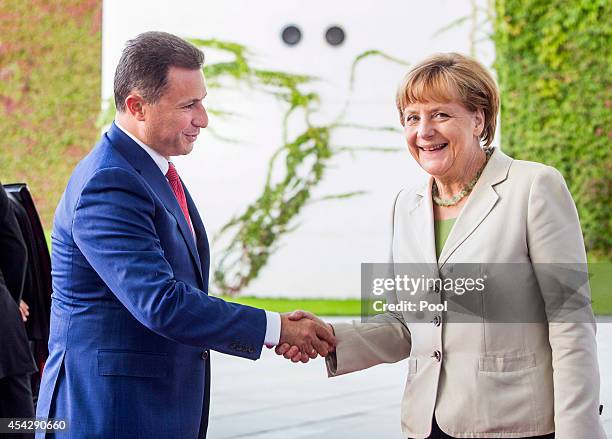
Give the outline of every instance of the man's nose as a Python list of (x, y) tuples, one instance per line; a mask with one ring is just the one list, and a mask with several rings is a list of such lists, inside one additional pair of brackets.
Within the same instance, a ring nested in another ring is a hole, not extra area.
[(203, 128), (207, 127), (208, 123), (208, 115), (206, 110), (204, 106), (200, 104), (197, 113), (192, 122), (193, 125), (199, 127), (199, 128)]

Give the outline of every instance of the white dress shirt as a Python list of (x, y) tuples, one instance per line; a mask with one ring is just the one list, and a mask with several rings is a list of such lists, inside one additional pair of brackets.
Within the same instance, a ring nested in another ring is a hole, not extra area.
[[(266, 314), (266, 332), (264, 340), (264, 345), (271, 347), (276, 345), (280, 342), (281, 322), (280, 314), (275, 312), (264, 310)], [(128, 136), (145, 151), (149, 155), (159, 168), (164, 176), (167, 174), (169, 167), (169, 159), (145, 144), (124, 128), (115, 120), (115, 125)]]

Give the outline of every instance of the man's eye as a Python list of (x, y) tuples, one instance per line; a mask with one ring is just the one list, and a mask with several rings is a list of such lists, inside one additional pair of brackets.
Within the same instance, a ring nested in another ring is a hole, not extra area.
[(188, 109), (189, 109), (193, 108), (195, 104), (194, 103), (190, 103), (192, 104), (189, 104), (183, 107), (183, 108)]

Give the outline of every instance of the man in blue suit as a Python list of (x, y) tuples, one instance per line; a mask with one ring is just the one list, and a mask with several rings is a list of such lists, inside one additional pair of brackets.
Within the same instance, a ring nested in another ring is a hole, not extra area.
[(44, 370), (36, 417), (62, 419), (69, 422), (69, 430), (55, 437), (82, 438), (205, 438), (208, 421), (210, 366), (209, 349), (254, 360), (259, 358), (263, 345), (272, 346), (283, 342), (300, 347), (305, 359), (327, 354), (336, 341), (327, 326), (309, 320), (289, 321), (288, 316), (227, 302), (208, 295), (209, 249), (205, 228), (195, 206), (168, 157), (190, 153), (199, 131), (209, 123), (202, 101), (207, 94), (202, 73), (203, 55), (198, 49), (174, 35), (150, 31), (128, 42), (115, 73), (116, 120), (94, 149), (77, 166), (56, 211), (52, 240), (53, 290), (49, 357)]

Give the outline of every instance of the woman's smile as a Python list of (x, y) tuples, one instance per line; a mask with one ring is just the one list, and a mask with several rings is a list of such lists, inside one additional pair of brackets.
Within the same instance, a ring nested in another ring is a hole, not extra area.
[(448, 146), (447, 142), (443, 143), (428, 145), (417, 145), (418, 149), (424, 152), (438, 152), (442, 150)]

